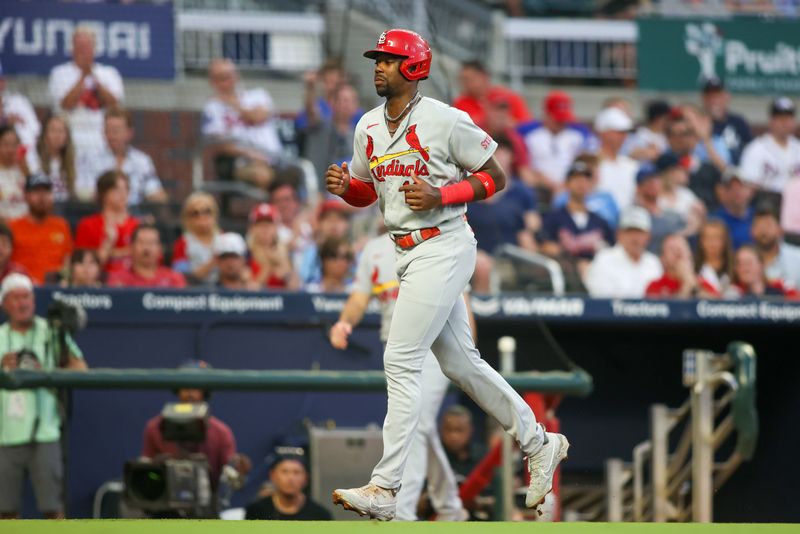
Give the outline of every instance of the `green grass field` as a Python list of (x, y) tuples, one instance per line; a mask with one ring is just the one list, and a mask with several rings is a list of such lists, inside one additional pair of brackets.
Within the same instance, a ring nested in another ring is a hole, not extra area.
[(666, 534), (691, 533), (738, 534), (742, 533), (769, 534), (800, 533), (800, 525), (734, 524), (677, 524), (587, 523), (433, 523), (382, 523), (366, 521), (340, 522), (273, 522), (162, 520), (70, 520), (66, 521), (0, 521), (0, 533), (5, 534), (183, 534), (272, 534), (393, 534), (400, 533), (419, 534), (519, 534), (523, 533), (546, 534)]

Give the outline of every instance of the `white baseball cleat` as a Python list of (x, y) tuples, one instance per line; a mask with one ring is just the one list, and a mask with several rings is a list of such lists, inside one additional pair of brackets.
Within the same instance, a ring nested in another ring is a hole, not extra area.
[(530, 476), (530, 483), (526, 497), (526, 507), (535, 509), (544, 503), (546, 495), (552, 491), (554, 473), (559, 463), (567, 457), (569, 443), (564, 435), (554, 433), (546, 433), (548, 441), (538, 452), (528, 458), (528, 465)]
[(397, 490), (385, 489), (373, 484), (368, 484), (359, 488), (347, 489), (338, 489), (333, 492), (332, 496), (334, 504), (341, 504), (344, 509), (353, 511), (362, 516), (366, 516), (381, 521), (390, 521), (395, 518), (396, 508), (396, 496)]

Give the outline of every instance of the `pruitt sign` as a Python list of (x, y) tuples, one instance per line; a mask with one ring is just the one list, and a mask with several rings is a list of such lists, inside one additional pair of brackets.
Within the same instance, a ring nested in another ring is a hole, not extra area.
[(739, 18), (730, 20), (656, 19), (639, 19), (638, 62), (639, 87), (643, 89), (697, 91), (705, 79), (715, 76), (723, 79), (730, 91), (758, 93), (800, 93), (800, 32), (797, 22), (773, 21), (751, 18)]

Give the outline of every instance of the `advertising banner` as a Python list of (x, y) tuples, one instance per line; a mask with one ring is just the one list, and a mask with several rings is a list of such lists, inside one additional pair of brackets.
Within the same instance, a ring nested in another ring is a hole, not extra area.
[(639, 87), (643, 89), (659, 90), (698, 91), (706, 78), (717, 77), (722, 79), (731, 92), (781, 94), (800, 93), (800, 29), (797, 22), (746, 17), (727, 20), (665, 19), (639, 19), (638, 62)]
[(67, 3), (43, 0), (24, 2), (13, 0), (2, 0), (0, 11), (0, 60), (6, 74), (28, 73), (48, 75), (52, 67), (71, 60), (72, 34), (78, 26), (91, 26), (96, 36), (96, 62), (115, 66), (123, 77), (173, 79), (175, 72), (174, 52), (175, 44), (173, 6), (169, 3), (155, 5), (135, 3), (127, 5), (96, 3)]

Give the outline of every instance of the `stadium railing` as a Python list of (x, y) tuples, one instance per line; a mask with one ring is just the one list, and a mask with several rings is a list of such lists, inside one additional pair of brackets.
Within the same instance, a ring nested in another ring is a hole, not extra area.
[(188, 69), (206, 69), (213, 58), (225, 57), (232, 60), (242, 70), (262, 69), (281, 71), (299, 72), (317, 67), (324, 59), (323, 42), (325, 27), (323, 16), (315, 13), (284, 13), (264, 11), (236, 11), (205, 9), (176, 10), (177, 44), (180, 48), (177, 70), (181, 72)]
[(505, 49), (506, 68), (512, 87), (519, 90), (523, 87), (525, 78), (535, 77), (554, 78), (608, 79), (617, 80), (635, 79), (637, 74), (635, 47), (638, 36), (637, 24), (633, 21), (568, 20), (521, 18), (504, 18), (499, 21), (502, 26), (502, 45)]

